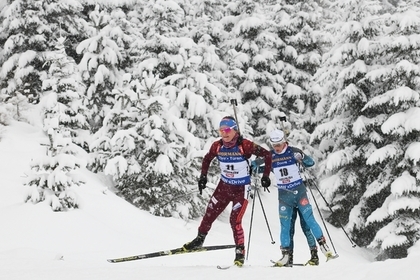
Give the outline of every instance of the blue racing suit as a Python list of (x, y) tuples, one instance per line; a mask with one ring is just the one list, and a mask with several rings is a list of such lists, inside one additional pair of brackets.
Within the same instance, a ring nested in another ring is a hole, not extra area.
[[(313, 217), (313, 211), (308, 199), (305, 186), (299, 172), (298, 162), (295, 157), (295, 153), (300, 153), (302, 156), (301, 164), (305, 167), (310, 167), (314, 165), (314, 161), (310, 156), (306, 155), (299, 149), (294, 147), (288, 146), (282, 154), (278, 154), (273, 150), (271, 151), (273, 160), (272, 170), (276, 176), (276, 185), (278, 188), (279, 210), (280, 223), (281, 227), (280, 240), (282, 248), (293, 250), (293, 238), (295, 230), (295, 221), (299, 213), (301, 227), (310, 248), (316, 248), (316, 240), (322, 237), (322, 231), (318, 224)], [(253, 170), (261, 173), (262, 169), (259, 165), (263, 163), (258, 159), (252, 162)]]
[[(276, 177), (275, 183), (278, 188), (279, 209), (279, 213), (281, 229), (280, 238), (282, 249), (293, 249), (293, 244), (291, 236), (294, 232), (294, 223), (293, 212), (297, 209), (303, 221), (302, 229), (307, 237), (309, 247), (317, 247), (313, 237), (317, 240), (323, 236), (322, 229), (316, 221), (313, 214), (312, 207), (309, 202), (305, 186), (301, 177), (297, 159), (295, 157), (295, 153), (300, 153), (302, 157), (302, 164), (308, 167), (314, 165), (313, 159), (306, 155), (300, 150), (296, 148), (288, 146), (280, 155), (272, 151), (272, 170)], [(308, 227), (313, 236), (308, 235)]]
[(293, 210), (291, 221), (290, 236), (290, 247), (289, 247), (293, 252), (294, 245), (294, 241), (293, 241), (295, 230), (295, 223), (297, 216), (298, 212), (299, 214), (301, 228), (307, 240), (308, 245), (310, 249), (312, 249), (317, 248), (316, 243), (316, 241), (312, 233), (310, 228), (305, 221), (302, 216), (302, 215), (296, 206)]

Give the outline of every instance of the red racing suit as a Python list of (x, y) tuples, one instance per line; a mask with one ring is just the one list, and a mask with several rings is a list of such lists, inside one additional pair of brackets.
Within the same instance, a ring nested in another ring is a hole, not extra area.
[[(246, 209), (248, 202), (245, 196), (247, 186), (250, 182), (250, 168), (248, 164), (248, 159), (253, 155), (264, 158), (265, 167), (263, 173), (264, 176), (270, 176), (272, 158), (270, 152), (262, 147), (247, 139), (239, 139), (233, 148), (226, 148), (222, 145), (220, 140), (213, 143), (209, 151), (203, 158), (201, 174), (206, 176), (210, 165), (215, 156), (219, 160), (222, 176), (207, 206), (205, 214), (198, 229), (200, 233), (207, 234), (216, 218), (220, 215), (230, 202), (232, 202), (232, 210), (230, 216), (230, 223), (233, 233), (234, 241), (237, 246), (244, 245), (244, 233), (242, 225), (242, 219)], [(234, 170), (237, 166), (239, 170)], [(244, 168), (246, 168), (246, 175), (245, 173)]]

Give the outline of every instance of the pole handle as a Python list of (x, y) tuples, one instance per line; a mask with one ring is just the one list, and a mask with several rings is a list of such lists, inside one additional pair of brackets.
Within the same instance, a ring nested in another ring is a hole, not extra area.
[(235, 119), (238, 127), (238, 132), (240, 135), (240, 131), (239, 124), (237, 116), (236, 109), (237, 104), (238, 104), (236, 99), (231, 99), (230, 102), (232, 104), (234, 112)]
[(286, 116), (284, 115), (285, 116), (281, 116), (280, 118), (283, 134), (284, 132), (284, 137), (287, 143), (287, 137), (285, 128), (284, 124), (287, 120), (286, 121)]

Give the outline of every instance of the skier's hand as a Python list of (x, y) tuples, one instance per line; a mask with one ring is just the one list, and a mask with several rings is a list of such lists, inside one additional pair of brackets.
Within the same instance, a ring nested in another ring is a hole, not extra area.
[(261, 179), (261, 184), (264, 189), (264, 191), (266, 191), (270, 192), (269, 190), (270, 184), (271, 186), (271, 181), (269, 177), (267, 176), (263, 176)]
[(299, 162), (301, 162), (303, 158), (303, 154), (299, 152), (298, 152), (294, 153), (294, 155), (295, 159)]
[(199, 193), (202, 194), (202, 190), (206, 188), (207, 180), (207, 176), (202, 174), (199, 179), (198, 182)]

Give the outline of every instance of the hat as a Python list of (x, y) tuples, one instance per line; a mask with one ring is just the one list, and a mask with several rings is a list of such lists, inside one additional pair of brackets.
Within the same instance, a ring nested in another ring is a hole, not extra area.
[(283, 131), (279, 130), (275, 130), (270, 133), (270, 140), (271, 144), (280, 144), (284, 142), (286, 142)]
[(235, 119), (229, 116), (225, 117), (220, 121), (219, 127), (226, 126), (236, 130), (238, 130), (238, 127), (236, 122)]

